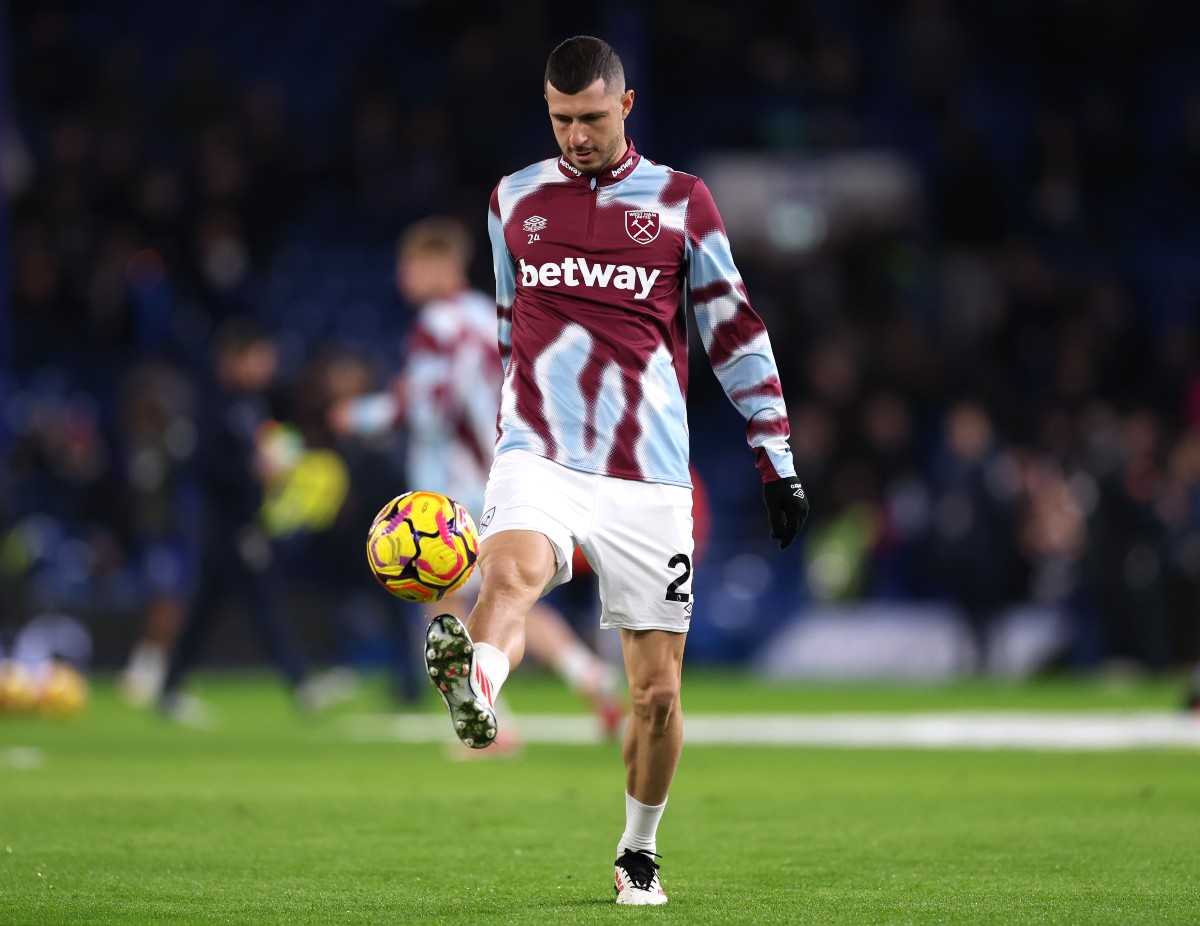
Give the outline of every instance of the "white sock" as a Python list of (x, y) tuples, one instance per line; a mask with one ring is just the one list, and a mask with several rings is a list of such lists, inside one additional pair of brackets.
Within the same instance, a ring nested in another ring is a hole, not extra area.
[(156, 643), (145, 641), (137, 643), (131, 654), (129, 661), (121, 676), (121, 687), (126, 697), (136, 705), (148, 705), (159, 692), (167, 671), (167, 655), (163, 647)]
[(509, 675), (510, 669), (510, 661), (501, 650), (490, 644), (477, 641), (474, 645), (475, 664), (482, 672), (491, 686), (490, 698), (493, 704), (498, 696), (501, 687)]
[(576, 643), (569, 646), (557, 662), (556, 669), (571, 688), (576, 691), (582, 690), (591, 676), (593, 657), (589, 650), (582, 644)]
[(565, 653), (559, 658), (555, 667), (559, 674), (573, 691), (595, 698), (615, 694), (618, 682), (617, 672), (608, 663), (601, 659), (584, 644), (577, 643), (569, 646)]
[(618, 859), (627, 849), (648, 851), (652, 853), (656, 851), (656, 831), (666, 805), (666, 801), (658, 805), (644, 805), (627, 793), (625, 797), (626, 803), (626, 827), (618, 845), (617, 854)]

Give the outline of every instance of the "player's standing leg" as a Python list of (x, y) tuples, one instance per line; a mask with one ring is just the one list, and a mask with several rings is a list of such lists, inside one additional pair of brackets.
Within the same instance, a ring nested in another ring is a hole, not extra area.
[(541, 601), (530, 610), (526, 617), (526, 653), (553, 669), (569, 687), (588, 702), (595, 714), (605, 736), (616, 739), (628, 711), (618, 693), (621, 681), (620, 672), (590, 649), (560, 612)]
[(626, 773), (626, 828), (618, 844), (615, 877), (618, 904), (655, 905), (668, 902), (657, 877), (656, 834), (682, 750), (683, 726), (680, 697), (682, 662), (686, 634), (657, 630), (637, 631), (621, 628), (621, 641), (630, 687), (632, 707), (623, 750)]

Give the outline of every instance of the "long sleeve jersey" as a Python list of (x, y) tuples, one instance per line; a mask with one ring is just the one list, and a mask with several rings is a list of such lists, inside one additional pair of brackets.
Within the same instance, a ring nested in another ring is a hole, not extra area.
[(496, 305), (490, 297), (473, 290), (464, 290), (421, 306), (404, 346), (402, 370), (389, 391), (362, 396), (349, 403), (351, 430), (360, 435), (378, 435), (396, 427), (407, 431), (406, 473), (409, 484), (446, 493), (477, 516), (481, 510), (485, 484), (494, 453), (502, 369), (496, 334)]
[(407, 470), (411, 484), (446, 492), (477, 517), (482, 509), (483, 490), (494, 449), (501, 368), (496, 339), (496, 309), (492, 299), (476, 291), (464, 291), (452, 297), (422, 306), (407, 345), (399, 413), (408, 430)]
[(690, 486), (687, 409), (687, 308), (693, 311), (707, 356), (724, 391), (746, 421), (746, 435), (764, 482), (794, 475), (785, 403), (766, 328), (751, 307), (716, 206), (703, 180), (642, 158), (630, 143), (627, 159), (589, 178), (563, 158), (543, 160), (502, 179), (491, 196), (489, 226), (497, 288), (499, 346), (504, 365), (497, 453), (520, 448), (582, 471), (650, 482)]

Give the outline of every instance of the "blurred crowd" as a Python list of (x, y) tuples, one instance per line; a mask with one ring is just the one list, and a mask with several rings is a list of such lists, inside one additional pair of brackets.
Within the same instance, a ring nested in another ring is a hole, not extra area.
[[(786, 599), (801, 607), (810, 600), (932, 599), (956, 602), (985, 653), (989, 625), (1006, 605), (1033, 600), (1062, 609), (1075, 628), (1064, 662), (1084, 667), (1124, 658), (1157, 671), (1200, 657), (1200, 45), (1185, 2), (1118, 0), (975, 0), (616, 3), (570, 16), (542, 3), (341, 2), (172, 4), (50, 1), (9, 6), (0, 145), (11, 281), (1, 311), (0, 635), (47, 607), (139, 611), (157, 596), (186, 594), (195, 494), (188, 467), (196, 451), (196, 393), (211, 333), (226, 317), (253, 314), (276, 333), (281, 359), (272, 405), (312, 449), (331, 446), (323, 415), (330, 401), (375, 390), (396, 367), (411, 311), (392, 287), (392, 245), (407, 223), (436, 211), (463, 219), (482, 239), (487, 196), (500, 175), (555, 152), (538, 90), (546, 53), (566, 35), (590, 30), (616, 44), (639, 96), (630, 131), (645, 155), (686, 171), (713, 150), (828, 157), (865, 148), (893, 151), (914, 169), (923, 193), (903, 223), (850, 230), (797, 253), (758, 242), (732, 242), (752, 300), (768, 324), (791, 408), (792, 446), (814, 510)], [(711, 486), (715, 559), (761, 543), (767, 531), (749, 457), (730, 434), (727, 402), (696, 351), (690, 396), (696, 466)], [(314, 542), (297, 555), (317, 582), (336, 545)], [(481, 288), (491, 280), (486, 247), (473, 270)], [(387, 446), (371, 459), (395, 463), (399, 450)], [(404, 477), (384, 465), (379, 486)]]

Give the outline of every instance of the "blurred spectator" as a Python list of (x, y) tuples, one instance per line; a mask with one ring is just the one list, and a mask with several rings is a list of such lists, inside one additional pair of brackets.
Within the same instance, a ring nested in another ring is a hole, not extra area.
[(190, 384), (178, 369), (164, 363), (147, 363), (130, 371), (123, 382), (120, 413), (128, 527), (128, 547), (141, 576), (144, 593), (144, 624), (120, 679), (122, 693), (132, 704), (149, 705), (162, 688), (168, 659), (181, 627), (187, 597), (190, 555), (188, 532), (184, 529), (190, 507), (185, 496), (183, 471), (196, 449), (197, 437)]
[(1166, 530), (1165, 557), (1165, 591), (1170, 617), (1172, 651), (1200, 656), (1200, 433), (1188, 432), (1171, 450), (1167, 461), (1166, 484), (1158, 499), (1158, 514)]
[(1027, 579), (1027, 597), (1033, 602), (1061, 609), (1074, 625), (1073, 651), (1065, 655), (1077, 668), (1094, 665), (1101, 652), (1081, 595), (1080, 561), (1087, 541), (1086, 505), (1090, 484), (1082, 474), (1068, 475), (1051, 455), (1020, 450), (1014, 455), (1021, 472), (1016, 515), (1016, 544)]
[(973, 661), (978, 670), (987, 669), (992, 625), (1002, 605), (1011, 602), (1022, 588), (1016, 575), (1015, 526), (1019, 473), (1009, 450), (999, 442), (988, 410), (976, 402), (965, 400), (954, 404), (945, 415), (943, 451), (935, 465), (929, 562), (937, 584), (963, 611), (974, 647)]
[(1092, 609), (1099, 621), (1105, 654), (1110, 658), (1132, 660), (1159, 671), (1168, 664), (1167, 623), (1163, 593), (1164, 562), (1164, 531), (1159, 515), (1159, 500), (1164, 488), (1161, 419), (1150, 409), (1134, 408), (1122, 415), (1099, 419), (1090, 434), (1087, 463), (1096, 487), (1096, 501), (1088, 525), (1088, 537), (1082, 566), (1085, 591)]

